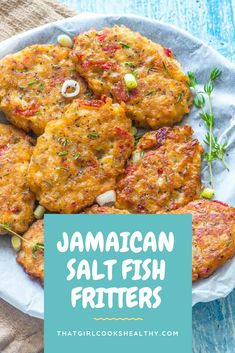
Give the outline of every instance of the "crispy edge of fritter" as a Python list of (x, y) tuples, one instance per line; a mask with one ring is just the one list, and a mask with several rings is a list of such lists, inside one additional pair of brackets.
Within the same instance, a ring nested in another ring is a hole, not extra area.
[[(205, 271), (201, 271), (200, 263), (196, 264), (192, 263), (192, 281), (195, 282), (200, 279), (204, 279), (209, 277), (214, 273), (235, 255), (235, 208), (228, 205), (222, 202), (215, 200), (210, 200), (201, 199), (190, 202), (189, 204), (169, 213), (174, 214), (190, 214), (195, 215), (197, 211), (195, 205), (197, 205), (197, 208), (201, 210), (202, 204), (206, 205), (207, 215), (209, 210), (216, 210), (217, 213), (224, 213), (225, 211), (234, 213), (234, 221), (232, 221), (230, 227), (227, 228), (227, 232), (231, 233), (231, 245), (233, 245), (221, 250), (223, 250), (218, 257), (218, 253), (212, 257), (213, 261), (212, 260), (208, 263), (203, 257), (199, 258), (204, 260), (203, 264), (207, 265), (202, 267), (207, 269)], [(193, 207), (192, 214), (189, 210)], [(214, 206), (210, 208), (210, 205)], [(194, 222), (193, 225), (194, 228)]]
[[(23, 241), (22, 244), (21, 249), (18, 254), (16, 260), (24, 269), (29, 276), (33, 278), (39, 279), (42, 285), (44, 285), (44, 253), (39, 250), (36, 251), (34, 257), (33, 250), (33, 246)], [(23, 236), (23, 238), (34, 243), (44, 243), (44, 220), (39, 220), (34, 222), (28, 230)]]

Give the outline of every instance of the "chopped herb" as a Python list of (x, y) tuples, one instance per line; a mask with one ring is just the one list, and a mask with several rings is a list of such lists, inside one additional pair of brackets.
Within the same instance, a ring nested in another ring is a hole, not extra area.
[(74, 155), (74, 159), (77, 160), (80, 158), (80, 154), (78, 153)]
[(163, 62), (163, 67), (166, 72), (168, 72), (167, 66), (166, 65), (164, 61)]
[(135, 76), (136, 79), (138, 76), (138, 75), (137, 71), (133, 71), (130, 73)]
[(132, 62), (125, 62), (124, 65), (132, 68), (136, 68), (136, 65)]
[(29, 86), (34, 84), (38, 82), (39, 81), (35, 79), (31, 81), (28, 83)]
[(71, 141), (69, 139), (60, 137), (58, 140), (59, 143), (65, 146), (69, 144), (68, 143)]
[(39, 86), (40, 91), (43, 91), (44, 87), (44, 84), (42, 82)]
[(61, 170), (67, 172), (69, 171), (69, 169), (65, 167), (56, 167), (56, 170)]
[(146, 96), (150, 96), (154, 94), (155, 92), (156, 91), (153, 90), (149, 91), (146, 95)]
[(119, 42), (120, 45), (124, 48), (130, 48), (130, 45), (126, 43), (122, 42)]
[(62, 157), (67, 155), (68, 153), (68, 151), (61, 151), (61, 153), (60, 151), (58, 155)]
[(39, 111), (34, 114), (36, 115), (42, 115), (42, 112)]
[(98, 134), (96, 133), (89, 133), (87, 136), (92, 138), (93, 136), (94, 138), (98, 137)]
[(36, 258), (36, 252), (39, 251), (44, 251), (44, 244), (40, 243), (37, 243), (33, 246), (32, 251), (32, 257), (35, 258)]
[(20, 138), (14, 136), (13, 140), (13, 144), (15, 144), (19, 142), (20, 140)]
[(183, 94), (184, 93), (180, 92), (177, 99), (177, 103), (178, 103), (182, 100), (183, 96)]

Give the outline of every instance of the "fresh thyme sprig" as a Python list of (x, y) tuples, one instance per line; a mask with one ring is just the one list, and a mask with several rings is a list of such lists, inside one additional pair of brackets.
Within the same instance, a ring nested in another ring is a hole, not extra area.
[(44, 244), (40, 243), (33, 243), (29, 241), (17, 233), (12, 230), (9, 225), (10, 224), (4, 224), (0, 223), (0, 228), (1, 228), (5, 230), (10, 234), (13, 236), (15, 236), (29, 245), (32, 246), (32, 255), (34, 259), (35, 257), (36, 251), (38, 251), (39, 250), (44, 252)]
[[(215, 118), (213, 113), (212, 100), (212, 93), (214, 89), (214, 83), (217, 78), (221, 76), (222, 72), (219, 68), (214, 68), (211, 72), (209, 82), (205, 83), (203, 92), (199, 92), (197, 86), (197, 80), (194, 72), (188, 72), (189, 86), (194, 89), (195, 95), (194, 101), (194, 105), (201, 110), (200, 116), (208, 130), (204, 142), (208, 146), (208, 150), (204, 156), (208, 163), (210, 178), (210, 185), (214, 190), (214, 182), (212, 166), (212, 162), (217, 159), (221, 161), (225, 168), (228, 169), (228, 167), (224, 159), (227, 147), (227, 142), (220, 144), (217, 137), (214, 134), (213, 130)], [(205, 95), (207, 98), (209, 107), (209, 111), (206, 111), (205, 107), (206, 103)]]

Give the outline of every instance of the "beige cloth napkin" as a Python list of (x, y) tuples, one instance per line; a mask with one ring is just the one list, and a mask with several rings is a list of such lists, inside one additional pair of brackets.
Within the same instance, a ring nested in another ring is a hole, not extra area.
[(76, 12), (60, 4), (53, 0), (0, 0), (0, 41), (8, 38), (20, 32), (28, 30), (41, 25), (68, 17), (76, 15)]
[[(0, 41), (8, 38), (20, 32), (51, 22), (76, 15), (74, 11), (67, 8), (53, 0), (0, 0)], [(0, 299), (0, 353), (43, 353), (43, 321), (41, 320), (35, 319), (23, 314)]]

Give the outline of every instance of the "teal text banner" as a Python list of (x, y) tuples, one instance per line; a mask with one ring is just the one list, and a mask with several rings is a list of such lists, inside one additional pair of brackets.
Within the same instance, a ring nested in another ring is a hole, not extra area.
[(192, 220), (190, 215), (84, 215), (46, 215), (45, 222), (45, 353), (114, 352), (141, 352), (145, 350), (163, 353), (182, 352), (180, 353), (192, 353), (192, 316), (191, 299), (192, 287), (191, 283), (192, 255)]

